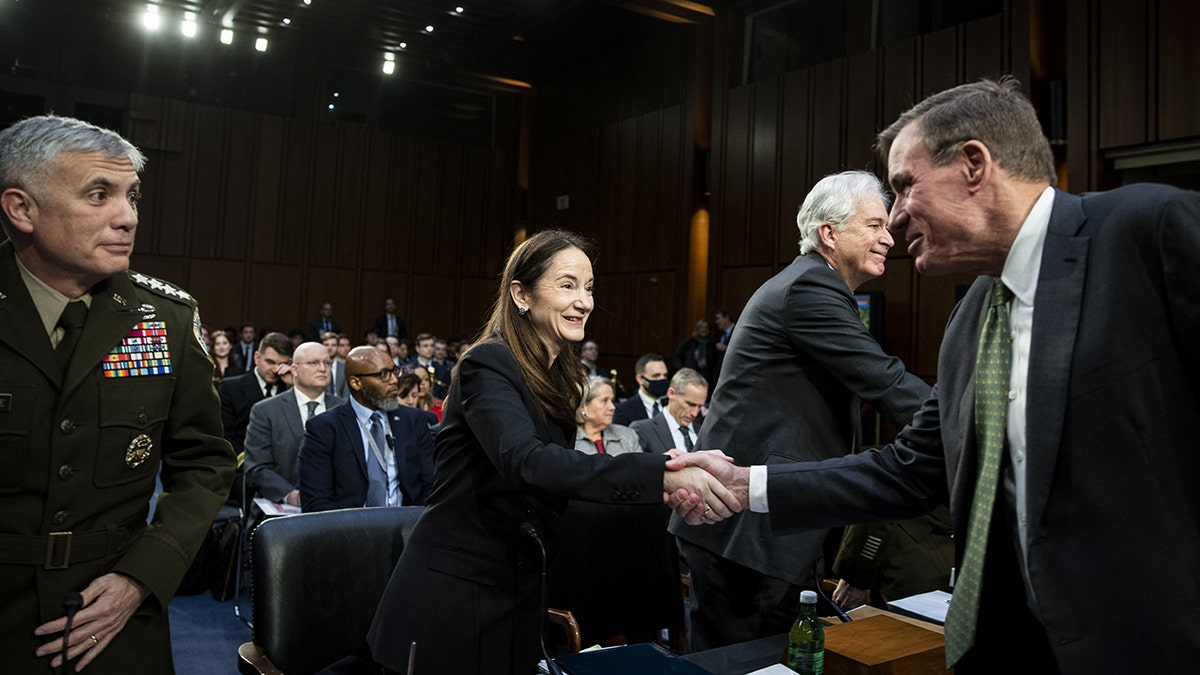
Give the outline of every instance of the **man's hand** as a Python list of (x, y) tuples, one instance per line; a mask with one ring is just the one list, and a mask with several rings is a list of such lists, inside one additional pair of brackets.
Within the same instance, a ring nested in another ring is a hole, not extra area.
[[(129, 619), (149, 594), (149, 590), (134, 579), (118, 573), (110, 573), (93, 580), (82, 592), (83, 606), (75, 615), (68, 646), (68, 660), (82, 656), (75, 667), (76, 672), (80, 671), (99, 655), (123, 628)], [(36, 636), (53, 636), (35, 651), (38, 657), (53, 656), (51, 667), (58, 667), (62, 664), (61, 645), (61, 634), (65, 628), (66, 620), (65, 616), (37, 627), (34, 632)]]
[(742, 498), (728, 488), (719, 478), (721, 473), (732, 467), (732, 458), (727, 457), (720, 450), (713, 450), (673, 455), (666, 465), (668, 471), (664, 476), (664, 501), (690, 524), (716, 523), (748, 507), (748, 498)]
[(290, 505), (298, 507), (301, 506), (300, 497), (300, 492), (297, 488), (289, 492), (284, 499), (284, 503)]
[(867, 589), (859, 589), (848, 584), (845, 579), (840, 579), (832, 595), (832, 601), (844, 610), (850, 610), (869, 603), (870, 591)]
[[(687, 453), (670, 459), (665, 465), (669, 471), (679, 471), (690, 467), (703, 469), (720, 483), (726, 491), (739, 506), (734, 510), (739, 511), (749, 507), (749, 468), (735, 466), (732, 459), (718, 450)], [(706, 500), (706, 506), (713, 508), (698, 514), (696, 504), (690, 502), (684, 503), (672, 498), (667, 503), (689, 524), (700, 524), (718, 522), (729, 515), (720, 513), (715, 505)]]

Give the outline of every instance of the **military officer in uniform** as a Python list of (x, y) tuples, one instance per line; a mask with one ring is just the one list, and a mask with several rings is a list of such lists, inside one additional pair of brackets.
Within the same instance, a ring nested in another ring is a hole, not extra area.
[[(0, 245), (0, 653), (5, 673), (43, 673), (84, 667), (87, 673), (172, 673), (166, 606), (228, 493), (235, 467), (233, 450), (222, 437), (218, 401), (211, 382), (213, 365), (199, 339), (199, 317), (193, 298), (170, 284), (127, 270), (135, 235), (143, 154), (117, 134), (68, 118), (49, 116), (26, 119), (0, 133), (0, 221), (9, 240)], [(63, 668), (64, 600), (76, 593), (78, 601)], [(160, 469), (163, 489), (152, 521), (147, 525), (148, 504)]]

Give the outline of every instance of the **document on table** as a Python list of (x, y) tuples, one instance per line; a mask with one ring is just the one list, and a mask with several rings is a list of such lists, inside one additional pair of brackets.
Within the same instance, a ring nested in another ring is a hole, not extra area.
[(940, 624), (944, 624), (949, 605), (952, 595), (940, 590), (936, 590), (901, 599), (888, 603), (890, 608), (899, 612), (917, 616)]
[(746, 675), (796, 675), (797, 672), (781, 664), (773, 664), (773, 665), (754, 671)]

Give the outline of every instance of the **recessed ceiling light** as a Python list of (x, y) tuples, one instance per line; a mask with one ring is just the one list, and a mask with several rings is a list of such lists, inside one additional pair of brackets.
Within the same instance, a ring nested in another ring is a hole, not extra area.
[(426, 33), (433, 33), (434, 31), (434, 26), (432, 24), (425, 26), (424, 31)]
[(281, 20), (282, 25), (290, 25), (291, 21), (291, 19), (286, 17)]
[(142, 23), (145, 28), (150, 31), (157, 31), (161, 24), (161, 18), (158, 6), (154, 4), (148, 4), (142, 16)]
[(255, 50), (259, 52), (266, 52), (268, 47), (268, 42), (267, 38), (263, 37), (258, 37), (255, 42)]
[(398, 46), (401, 49), (406, 49), (407, 47), (407, 43), (405, 42), (400, 42)]
[(220, 33), (220, 42), (227, 45), (232, 44), (233, 40), (233, 31), (230, 29), (222, 29)]
[(455, 13), (460, 15), (464, 13), (465, 9), (461, 6), (457, 6), (455, 9)]
[(192, 38), (196, 36), (197, 30), (196, 15), (192, 12), (185, 12), (184, 18), (180, 25), (181, 32), (185, 37)]

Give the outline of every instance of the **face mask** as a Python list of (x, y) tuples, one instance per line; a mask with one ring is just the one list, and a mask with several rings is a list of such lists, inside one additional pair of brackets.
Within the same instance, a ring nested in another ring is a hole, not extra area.
[(645, 389), (652, 398), (661, 398), (666, 396), (669, 385), (669, 379), (662, 379), (660, 380), (647, 380)]

